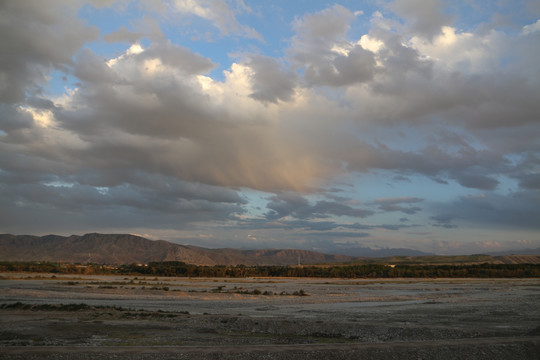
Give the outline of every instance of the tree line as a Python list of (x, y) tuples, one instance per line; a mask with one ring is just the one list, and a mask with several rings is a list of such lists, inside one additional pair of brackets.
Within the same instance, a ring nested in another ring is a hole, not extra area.
[(380, 264), (343, 265), (321, 266), (248, 266), (243, 265), (229, 266), (199, 266), (177, 261), (167, 261), (165, 262), (153, 262), (144, 265), (136, 264), (128, 264), (117, 266), (110, 266), (95, 264), (82, 265), (78, 264), (67, 264), (48, 262), (0, 262), (0, 272), (27, 272), (69, 274), (102, 274), (163, 276), (190, 277), (226, 277), (231, 278), (254, 277), (303, 277), (326, 278), (463, 278), (471, 277), (476, 278), (523, 278), (540, 277), (540, 264), (491, 264), (487, 263), (474, 265), (401, 265), (389, 266)]

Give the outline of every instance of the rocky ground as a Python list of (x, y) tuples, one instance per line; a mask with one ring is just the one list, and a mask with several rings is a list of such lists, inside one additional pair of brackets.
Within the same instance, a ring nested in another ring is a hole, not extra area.
[(107, 358), (128, 359), (413, 359), (540, 359), (540, 279), (513, 280), (507, 279), (421, 279), (375, 280), (309, 279), (210, 279), (107, 277), (87, 276), (77, 277), (31, 274), (0, 274), (0, 359), (103, 359)]

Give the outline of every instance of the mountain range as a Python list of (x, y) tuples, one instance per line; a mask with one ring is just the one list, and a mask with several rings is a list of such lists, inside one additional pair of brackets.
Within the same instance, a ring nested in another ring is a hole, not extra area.
[(532, 254), (540, 254), (540, 249), (529, 249), (525, 252), (511, 252), (507, 254), (527, 254), (532, 255), (527, 257), (517, 257), (482, 255), (480, 259), (477, 254), (464, 258), (436, 256), (411, 249), (383, 249), (355, 248), (347, 252), (351, 255), (327, 254), (308, 250), (290, 249), (274, 249), (244, 250), (227, 248), (211, 249), (189, 245), (181, 245), (162, 240), (151, 240), (131, 234), (107, 234), (89, 233), (91, 234), (66, 236), (52, 235), (41, 236), (0, 234), (0, 261), (43, 261), (73, 263), (120, 264), (128, 264), (132, 263), (143, 264), (162, 261), (179, 261), (196, 265), (237, 265), (242, 264), (247, 266), (262, 265), (288, 265), (334, 263), (368, 263), (372, 262), (395, 263), (476, 263), (484, 262), (499, 263), (517, 263), (521, 262), (536, 263), (540, 262), (540, 257)]
[(200, 265), (289, 265), (298, 264), (344, 262), (354, 260), (353, 256), (324, 254), (307, 250), (287, 249), (242, 250), (225, 248), (221, 249), (210, 249), (194, 246), (176, 244), (162, 240), (150, 240), (142, 237), (129, 234), (103, 234), (91, 233), (80, 236), (76, 235), (66, 236), (52, 235), (41, 236), (0, 234), (0, 261), (47, 261), (75, 263), (121, 264), (138, 263), (142, 264), (157, 261), (180, 261), (191, 264)]

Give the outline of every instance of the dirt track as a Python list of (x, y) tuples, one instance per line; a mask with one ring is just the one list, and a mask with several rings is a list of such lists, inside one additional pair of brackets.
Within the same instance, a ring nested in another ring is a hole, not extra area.
[[(4, 274), (0, 284), (0, 304), (26, 303), (39, 305), (0, 308), (0, 359), (36, 359), (40, 358), (93, 359), (115, 358), (120, 359), (311, 359), (538, 359), (540, 352), (540, 281), (536, 279), (518, 280), (453, 280), (447, 279), (383, 280), (299, 279), (219, 279), (84, 277), (78, 278)], [(80, 304), (92, 305), (72, 308), (44, 304)], [(300, 288), (309, 296), (294, 296)]]

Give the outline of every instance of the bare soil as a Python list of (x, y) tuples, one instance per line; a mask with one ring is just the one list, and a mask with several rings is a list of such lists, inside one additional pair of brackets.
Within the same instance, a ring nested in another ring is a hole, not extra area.
[(67, 276), (47, 274), (0, 274), (0, 342), (0, 359), (236, 359), (491, 359), (540, 359), (540, 279), (394, 279), (390, 280), (296, 279), (269, 278), (259, 279), (204, 279), (102, 276)]

